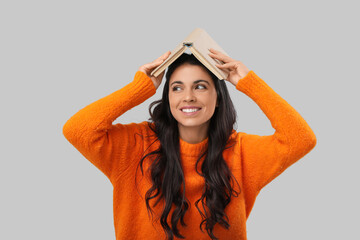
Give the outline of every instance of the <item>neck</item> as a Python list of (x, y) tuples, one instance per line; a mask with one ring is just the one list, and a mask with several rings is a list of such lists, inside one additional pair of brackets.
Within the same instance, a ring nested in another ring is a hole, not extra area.
[(188, 143), (193, 144), (199, 143), (206, 139), (208, 136), (207, 132), (208, 132), (209, 123), (207, 123), (200, 126), (196, 126), (192, 127), (185, 126), (178, 124), (179, 130), (179, 134), (181, 139)]

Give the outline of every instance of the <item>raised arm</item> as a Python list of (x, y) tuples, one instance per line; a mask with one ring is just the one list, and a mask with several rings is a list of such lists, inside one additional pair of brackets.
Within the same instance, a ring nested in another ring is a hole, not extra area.
[[(122, 124), (113, 125), (112, 122), (124, 113), (134, 107), (138, 105), (150, 97), (155, 94), (156, 90), (152, 82), (143, 72), (137, 71), (135, 75), (134, 80), (121, 89), (116, 91), (111, 94), (96, 101), (81, 109), (67, 121), (63, 127), (63, 133), (67, 140), (86, 158), (104, 173), (111, 180), (112, 169), (116, 168), (115, 164), (119, 164), (114, 157), (116, 151), (119, 151), (126, 155), (126, 150), (130, 146), (136, 147), (135, 138), (130, 135), (136, 132), (137, 125), (131, 124), (122, 125)], [(122, 139), (122, 144), (118, 141)]]
[(274, 134), (266, 136), (262, 136), (250, 134), (245, 134), (241, 136), (241, 151), (244, 176), (250, 187), (257, 191), (261, 189), (275, 178), (291, 165), (313, 149), (316, 144), (316, 137), (312, 130), (299, 113), (252, 71), (250, 71), (247, 76), (239, 81), (235, 88), (241, 91), (254, 100), (270, 121), (272, 126), (275, 130)]
[(252, 71), (249, 70), (244, 64), (214, 50), (211, 50), (210, 56), (222, 60), (225, 64), (217, 66), (230, 72), (227, 80), (233, 84), (236, 88), (251, 98), (261, 109), (270, 121), (272, 126), (275, 130), (274, 134), (267, 136), (262, 136), (243, 133), (240, 137), (240, 144), (243, 172), (243, 181), (246, 191), (253, 199), (261, 189), (291, 165), (313, 149), (316, 144), (316, 138), (313, 131), (299, 113)]
[(135, 74), (133, 81), (122, 88), (88, 105), (80, 110), (67, 121), (63, 127), (63, 133), (67, 140), (86, 158), (98, 168), (112, 181), (114, 172), (118, 173), (126, 169), (126, 157), (142, 148), (141, 142), (134, 135), (141, 132), (144, 125), (132, 123), (130, 124), (112, 124), (117, 118), (127, 111), (143, 102), (147, 99), (155, 94), (157, 88), (161, 82), (163, 74), (158, 76), (158, 78), (153, 78), (148, 75), (151, 70), (161, 64), (160, 58), (168, 58), (169, 52), (151, 63), (141, 66)]

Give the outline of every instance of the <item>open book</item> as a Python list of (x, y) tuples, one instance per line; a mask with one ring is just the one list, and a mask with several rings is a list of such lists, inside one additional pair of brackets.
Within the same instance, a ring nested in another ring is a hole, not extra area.
[(216, 76), (221, 80), (227, 79), (229, 72), (225, 70), (220, 69), (214, 64), (223, 64), (224, 62), (214, 59), (207, 54), (210, 53), (209, 49), (212, 48), (219, 51), (228, 56), (229, 56), (210, 36), (206, 31), (200, 28), (195, 28), (171, 53), (170, 55), (164, 62), (151, 72), (151, 75), (156, 77), (160, 74), (172, 63), (185, 52), (187, 47), (195, 57), (207, 68)]

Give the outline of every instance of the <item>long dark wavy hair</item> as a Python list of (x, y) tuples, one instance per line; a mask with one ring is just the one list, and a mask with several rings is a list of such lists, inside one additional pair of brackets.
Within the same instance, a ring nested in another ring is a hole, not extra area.
[[(162, 95), (162, 99), (152, 102), (149, 107), (150, 119), (149, 126), (158, 138), (154, 141), (160, 141), (160, 147), (156, 150), (147, 154), (141, 158), (139, 163), (143, 175), (143, 162), (147, 156), (152, 161), (149, 169), (153, 185), (146, 193), (145, 198), (148, 211), (152, 216), (153, 212), (148, 201), (157, 197), (157, 201), (153, 204), (154, 208), (163, 198), (165, 206), (160, 218), (160, 222), (166, 234), (167, 238), (172, 240), (175, 236), (179, 238), (186, 238), (180, 234), (177, 224), (180, 220), (182, 226), (187, 226), (184, 221), (184, 216), (189, 207), (190, 203), (185, 196), (185, 187), (184, 174), (181, 166), (180, 153), (178, 123), (171, 113), (169, 103), (169, 84), (171, 76), (176, 68), (184, 64), (198, 65), (208, 72), (212, 79), (216, 89), (218, 104), (213, 115), (210, 120), (210, 124), (208, 134), (208, 146), (206, 150), (200, 154), (197, 160), (195, 168), (198, 174), (205, 178), (205, 183), (202, 196), (196, 202), (196, 206), (203, 219), (200, 225), (201, 232), (203, 230), (201, 225), (205, 224), (205, 228), (211, 239), (219, 239), (214, 236), (213, 231), (214, 225), (218, 223), (227, 229), (230, 227), (228, 216), (223, 211), (230, 202), (232, 194), (237, 197), (239, 193), (234, 190), (230, 182), (233, 176), (222, 155), (224, 150), (235, 145), (227, 146), (230, 143), (234, 143), (229, 139), (236, 121), (236, 112), (228, 91), (224, 80), (220, 80), (191, 54), (183, 53), (180, 57), (169, 66), (165, 75), (166, 79)], [(174, 203), (175, 208), (171, 217), (171, 227), (167, 222), (168, 216)], [(201, 173), (198, 172), (198, 165), (202, 157), (206, 156), (201, 166)], [(197, 205), (201, 200), (203, 213)], [(210, 211), (206, 212), (205, 204)], [(154, 122), (154, 128), (150, 123)], [(150, 158), (152, 154), (155, 158)]]

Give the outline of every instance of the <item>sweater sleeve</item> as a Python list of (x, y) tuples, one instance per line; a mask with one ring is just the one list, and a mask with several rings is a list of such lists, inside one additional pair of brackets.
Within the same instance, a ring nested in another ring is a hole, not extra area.
[(140, 140), (135, 136), (138, 131), (140, 133), (141, 129), (144, 125), (132, 123), (128, 124), (112, 124), (117, 118), (127, 111), (143, 102), (156, 93), (156, 89), (151, 79), (143, 72), (137, 71), (132, 82), (120, 89), (88, 105), (80, 110), (67, 121), (63, 127), (63, 134), (68, 141), (87, 159), (105, 174), (111, 181), (115, 174), (118, 175), (120, 171), (125, 171), (130, 157), (142, 148)]
[(245, 185), (248, 191), (256, 196), (261, 189), (279, 175), (287, 168), (312, 150), (315, 146), (317, 141), (314, 133), (306, 122), (295, 109), (291, 106), (259, 77), (251, 70), (245, 77), (239, 80), (236, 88), (251, 98), (260, 108), (269, 119), (273, 128), (275, 129), (275, 133), (271, 135), (263, 136), (244, 133), (241, 137), (241, 151), (243, 174)]

